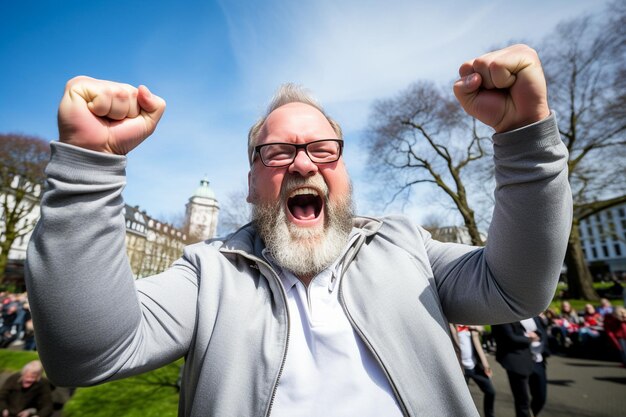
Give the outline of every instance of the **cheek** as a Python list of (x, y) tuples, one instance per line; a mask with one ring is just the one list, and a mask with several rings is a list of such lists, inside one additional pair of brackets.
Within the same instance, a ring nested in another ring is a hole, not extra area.
[(330, 193), (339, 196), (344, 196), (350, 192), (350, 180), (347, 172), (343, 164), (335, 167), (322, 172), (326, 183), (329, 188)]
[(260, 170), (252, 172), (249, 181), (249, 188), (248, 201), (252, 203), (275, 201), (279, 198), (283, 175), (275, 172), (267, 172), (264, 170)]

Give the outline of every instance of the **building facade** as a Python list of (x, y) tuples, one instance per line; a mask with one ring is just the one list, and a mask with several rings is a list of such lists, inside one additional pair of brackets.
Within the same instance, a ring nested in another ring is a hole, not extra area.
[[(179, 228), (150, 216), (138, 206), (125, 205), (123, 213), (126, 230), (125, 243), (129, 262), (135, 278), (140, 278), (156, 274), (163, 271), (181, 256), (185, 245), (192, 242), (187, 233), (187, 229), (200, 234), (203, 239), (209, 239), (215, 236), (219, 207), (217, 200), (206, 179), (204, 178), (186, 206), (185, 226)], [(4, 276), (11, 275), (12, 279), (19, 286), (23, 285), (23, 266), (26, 256), (26, 249), (32, 234), (32, 230), (15, 240), (9, 251), (9, 266)], [(25, 200), (23, 204), (27, 204), (28, 215), (21, 221), (33, 224), (39, 219), (40, 213), (39, 201), (41, 188), (37, 186), (34, 193)], [(3, 204), (13, 204), (14, 199), (11, 192), (5, 192), (1, 190), (0, 194)], [(0, 240), (5, 239), (4, 220), (0, 224)]]
[(601, 277), (607, 275), (619, 276), (626, 273), (626, 202), (605, 210), (580, 221), (579, 229), (584, 256), (586, 261), (595, 277)]
[[(40, 184), (35, 184), (17, 175), (12, 178), (9, 191), (0, 190), (0, 242), (4, 242), (6, 238), (6, 221), (5, 216), (14, 216), (17, 220), (13, 229), (19, 235), (9, 250), (9, 260), (24, 260), (26, 256), (26, 247), (32, 233), (32, 229), (40, 217), (40, 199), (42, 190)], [(16, 198), (16, 190), (23, 195)]]
[[(445, 226), (443, 227), (438, 227), (426, 228), (431, 234), (433, 239), (443, 242), (462, 243), (460, 244), (472, 245), (472, 240), (470, 234), (466, 226)], [(484, 243), (487, 238), (485, 234), (481, 232), (480, 235)]]
[(163, 271), (175, 260), (181, 256), (184, 247), (187, 242), (187, 236), (182, 230), (171, 225), (148, 216), (145, 211), (141, 211), (138, 206), (132, 207), (126, 204), (124, 211), (126, 230), (126, 246), (129, 262), (134, 275), (137, 278), (153, 275)]

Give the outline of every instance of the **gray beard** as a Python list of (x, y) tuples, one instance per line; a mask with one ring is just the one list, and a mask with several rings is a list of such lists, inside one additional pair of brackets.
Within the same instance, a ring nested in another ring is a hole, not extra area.
[[(280, 198), (275, 202), (254, 204), (252, 208), (252, 219), (255, 224), (260, 235), (275, 262), (283, 268), (293, 272), (296, 276), (311, 278), (332, 264), (341, 254), (347, 242), (353, 223), (353, 215), (352, 190), (337, 201), (330, 202), (328, 196), (328, 189), (321, 175), (304, 178), (298, 175), (287, 174), (281, 187)], [(310, 228), (299, 227), (289, 222), (285, 212), (286, 197), (293, 188), (307, 185), (311, 185), (323, 191), (325, 218), (324, 224)]]

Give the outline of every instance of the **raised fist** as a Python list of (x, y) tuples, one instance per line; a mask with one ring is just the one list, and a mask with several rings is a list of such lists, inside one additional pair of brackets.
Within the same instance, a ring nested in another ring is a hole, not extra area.
[(67, 83), (59, 108), (58, 116), (59, 136), (60, 141), (88, 149), (112, 154), (125, 155), (153, 133), (166, 107), (165, 100), (151, 93), (145, 85), (137, 88), (127, 84), (95, 79), (79, 75)]
[(454, 93), (461, 105), (469, 115), (494, 128), (497, 133), (509, 131), (539, 121), (549, 116), (550, 112), (547, 101), (547, 91), (545, 79), (537, 53), (528, 46), (519, 44), (489, 53), (464, 63), (459, 70), (460, 78), (454, 85)]

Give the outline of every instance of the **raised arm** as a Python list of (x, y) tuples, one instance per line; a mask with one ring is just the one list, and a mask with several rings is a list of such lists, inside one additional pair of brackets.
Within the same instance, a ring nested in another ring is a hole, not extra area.
[(454, 84), (455, 95), (467, 113), (495, 129), (496, 133), (493, 138), (496, 186), (494, 211), (485, 249), (474, 250), (458, 245), (443, 244), (427, 238), (427, 247), (444, 310), (449, 320), (469, 324), (512, 322), (536, 315), (545, 308), (553, 297), (564, 256), (571, 224), (572, 202), (567, 176), (567, 150), (560, 138), (555, 117), (549, 112), (545, 80), (539, 59), (535, 51), (525, 45), (516, 45), (490, 53), (465, 63), (460, 68), (461, 79)]
[(125, 226), (121, 193), (125, 183), (126, 154), (152, 133), (165, 108), (165, 102), (145, 88), (81, 77), (76, 77), (68, 83), (59, 110), (60, 143), (53, 141), (51, 161), (47, 168), (48, 185), (42, 199), (40, 220), (29, 243), (26, 278), (38, 349), (48, 375), (56, 385), (84, 385), (143, 371), (162, 365), (184, 354), (193, 332), (197, 291), (196, 277), (191, 266), (182, 261), (159, 276), (134, 281), (125, 250)]

